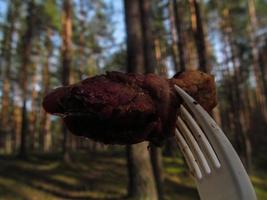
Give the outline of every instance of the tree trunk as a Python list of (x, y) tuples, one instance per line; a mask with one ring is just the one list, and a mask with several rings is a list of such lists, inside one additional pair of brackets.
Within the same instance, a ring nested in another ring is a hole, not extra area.
[(148, 145), (147, 141), (142, 143), (136, 144), (135, 145), (127, 146), (127, 152), (128, 170), (129, 176), (128, 193), (129, 197), (130, 197), (137, 200), (150, 199), (156, 200), (158, 199), (157, 194), (156, 187), (153, 175), (153, 170), (150, 162), (150, 158), (148, 149)]
[(157, 147), (153, 145), (151, 147), (150, 153), (151, 157), (151, 161), (153, 169), (153, 171), (156, 183), (158, 198), (160, 200), (164, 199), (164, 181), (163, 168), (162, 153), (161, 148)]
[(84, 9), (84, 0), (80, 0), (80, 21), (79, 19), (80, 25), (79, 42), (79, 52), (80, 64), (79, 69), (80, 75), (79, 73), (80, 79), (82, 79), (84, 71), (84, 66), (86, 65), (84, 52), (85, 42), (84, 33), (86, 29), (85, 26), (86, 11)]
[(10, 153), (11, 151), (9, 147), (10, 147), (10, 141), (11, 131), (9, 127), (10, 127), (10, 119), (11, 121), (10, 114), (10, 91), (10, 73), (9, 75), (10, 62), (8, 65), (8, 60), (6, 60), (7, 64), (6, 65), (5, 73), (3, 82), (2, 97), (2, 101), (1, 120), (1, 133), (4, 134), (4, 139), (5, 149), (6, 153)]
[(3, 36), (1, 57), (2, 59), (1, 63), (4, 69), (3, 70), (3, 76), (2, 97), (2, 107), (0, 115), (1, 121), (0, 123), (3, 134), (5, 134), (5, 149), (6, 153), (10, 154), (12, 150), (11, 145), (11, 136), (12, 132), (10, 128), (12, 121), (10, 109), (12, 105), (10, 99), (10, 90), (11, 86), (10, 79), (11, 79), (10, 75), (10, 71), (12, 64), (12, 46), (13, 36), (15, 29), (14, 25), (15, 23), (17, 11), (18, 2), (11, 1), (8, 8), (6, 21), (10, 25), (4, 27)]
[(35, 131), (36, 133), (36, 128), (37, 114), (36, 116), (37, 110), (36, 105), (36, 101), (38, 94), (38, 93), (35, 88), (37, 82), (36, 67), (35, 65), (34, 67), (31, 84), (32, 85), (31, 96), (31, 112), (29, 114), (29, 133), (30, 139), (29, 137), (30, 145), (30, 149), (33, 150), (35, 149), (36, 145), (36, 136)]
[[(72, 9), (71, 0), (64, 0), (63, 5), (62, 27), (62, 83), (64, 86), (69, 85), (70, 79), (70, 70), (72, 59), (72, 54), (71, 50), (72, 46)], [(68, 146), (68, 131), (64, 123), (62, 128), (63, 136), (63, 158), (66, 162), (70, 161), (70, 158)]]
[(171, 51), (173, 64), (174, 66), (174, 71), (178, 71), (179, 70), (178, 55), (178, 51), (177, 46), (178, 40), (175, 28), (175, 24), (174, 17), (172, 1), (170, 1), (169, 4), (169, 15), (170, 27), (172, 43), (171, 45), (172, 45)]
[[(22, 121), (21, 119), (22, 115), (22, 111), (21, 106), (19, 106), (14, 103), (13, 108), (14, 106), (12, 113), (13, 122), (12, 124), (14, 128), (14, 141), (13, 148), (15, 152), (19, 149), (21, 140), (21, 134), (20, 136), (21, 130)], [(18, 87), (15, 86), (12, 88), (13, 90), (14, 97), (19, 95)]]
[(166, 65), (163, 60), (162, 57), (162, 47), (159, 39), (157, 39), (154, 41), (155, 51), (155, 55), (157, 64), (157, 68), (154, 73), (157, 72), (158, 75), (162, 76), (167, 77), (167, 72)]
[(267, 59), (265, 55), (267, 54), (266, 49), (267, 49), (266, 46), (259, 52), (259, 62), (260, 70), (262, 78), (264, 91), (265, 97), (267, 97), (267, 68), (266, 70), (267, 66)]
[[(157, 63), (156, 59), (154, 41), (152, 27), (152, 22), (151, 15), (152, 17), (151, 8), (151, 0), (140, 0), (140, 6), (141, 18), (143, 37), (144, 56), (145, 70), (146, 73), (155, 73), (155, 69), (157, 68), (156, 63)], [(153, 171), (154, 176), (156, 184), (158, 199), (163, 199), (163, 177), (162, 158), (161, 149), (153, 145), (152, 144), (150, 153), (151, 157), (151, 160)]]
[(205, 36), (203, 28), (203, 22), (200, 9), (199, 0), (189, 0), (191, 15), (191, 20), (193, 33), (195, 40), (197, 50), (199, 66), (198, 65), (198, 69), (204, 72), (208, 72), (210, 71), (208, 68), (207, 51), (206, 47)]
[(144, 73), (144, 68), (143, 39), (141, 26), (140, 22), (140, 18), (139, 1), (124, 0), (125, 8), (125, 20), (126, 24), (127, 40), (127, 71), (130, 72), (135, 72)]
[[(150, 161), (149, 153), (147, 149), (148, 143), (144, 141), (143, 143), (127, 146), (127, 159), (129, 180), (128, 185), (128, 196), (134, 199), (151, 199), (156, 200), (158, 199), (156, 189), (152, 168)], [(144, 73), (144, 51), (143, 36), (141, 22), (140, 3), (137, 1), (125, 0), (125, 13), (127, 36), (127, 52), (128, 60), (127, 72), (135, 72)]]
[(242, 91), (240, 86), (242, 82), (242, 76), (240, 64), (238, 60), (236, 49), (232, 37), (232, 27), (230, 21), (229, 14), (228, 10), (224, 10), (224, 15), (225, 25), (224, 29), (225, 39), (228, 44), (230, 48), (230, 52), (231, 56), (230, 56), (233, 68), (233, 80), (230, 84), (229, 87), (232, 92), (231, 96), (232, 100), (231, 102), (232, 106), (232, 109), (234, 117), (235, 134), (237, 143), (237, 150), (248, 172), (250, 173), (252, 169), (251, 162), (251, 143), (250, 138), (248, 134), (249, 128), (249, 114), (248, 116), (249, 111), (244, 102), (246, 102), (246, 96), (242, 95), (246, 91)]
[[(44, 152), (49, 152), (52, 146), (52, 136), (50, 130), (51, 123), (50, 119), (50, 115), (48, 115), (42, 108), (41, 113), (41, 119), (40, 136), (41, 142), (40, 140), (41, 147)], [(51, 35), (51, 30), (52, 29), (48, 28), (46, 37), (46, 41), (45, 43), (47, 52), (46, 59), (43, 70), (42, 80), (43, 86), (43, 96), (45, 96), (49, 91), (50, 86), (49, 75), (49, 69), (50, 63), (49, 61), (52, 54), (53, 46), (52, 48)]]
[(27, 135), (28, 123), (27, 114), (26, 101), (26, 97), (24, 97), (25, 99), (23, 100), (22, 113), (22, 119), (21, 124), (22, 122), (21, 129), (21, 137), (20, 146), (21, 144), (20, 148), (19, 157), (22, 158), (26, 158), (27, 154), (26, 153), (27, 137), (26, 133)]
[[(184, 71), (186, 67), (185, 60), (185, 44), (184, 46), (185, 40), (184, 32), (182, 29), (183, 26), (182, 19), (183, 14), (182, 11), (183, 8), (182, 8), (180, 0), (173, 0), (173, 11), (175, 18), (175, 25), (178, 38), (177, 45), (179, 52), (179, 69), (180, 70), (176, 69), (177, 73), (179, 71)], [(179, 4), (180, 2), (180, 6)]]
[(249, 31), (251, 43), (252, 55), (252, 62), (254, 75), (256, 83), (256, 98), (258, 103), (260, 107), (260, 109), (265, 119), (265, 122), (267, 122), (267, 109), (266, 102), (267, 104), (266, 98), (264, 94), (263, 87), (263, 82), (261, 79), (260, 73), (259, 58), (258, 48), (257, 46), (258, 42), (256, 36), (256, 32), (258, 29), (258, 25), (256, 13), (255, 4), (254, 0), (248, 0), (248, 5), (250, 21)]
[(156, 64), (155, 53), (154, 48), (155, 50), (154, 43), (154, 36), (152, 32), (153, 30), (152, 31), (151, 14), (152, 16), (151, 9), (150, 0), (139, 0), (140, 4), (141, 22), (142, 26), (143, 44), (144, 59), (145, 73), (153, 73), (155, 72)]
[(28, 66), (30, 62), (30, 58), (32, 46), (32, 41), (34, 34), (34, 27), (36, 26), (35, 21), (36, 12), (34, 0), (31, 0), (30, 2), (29, 0), (27, 12), (28, 14), (26, 20), (27, 27), (25, 32), (22, 37), (22, 57), (21, 76), (21, 80), (22, 100), (23, 104), (22, 111), (22, 117), (21, 136), (21, 140), (19, 156), (23, 158), (27, 157), (26, 156), (26, 151), (28, 138), (27, 137), (28, 133), (27, 129), (28, 129), (27, 109), (26, 104), (28, 96)]

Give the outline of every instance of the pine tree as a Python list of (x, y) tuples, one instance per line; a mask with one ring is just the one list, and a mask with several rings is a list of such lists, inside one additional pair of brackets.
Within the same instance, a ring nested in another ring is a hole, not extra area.
[(26, 25), (26, 29), (24, 33), (21, 38), (21, 79), (22, 101), (22, 111), (21, 140), (19, 156), (22, 157), (26, 157), (27, 154), (26, 149), (28, 145), (28, 122), (27, 109), (26, 105), (28, 98), (28, 75), (29, 71), (28, 66), (30, 63), (30, 58), (33, 40), (36, 23), (35, 24), (36, 16), (35, 1), (33, 0), (29, 0), (27, 3), (27, 10)]
[[(129, 174), (128, 193), (129, 196), (135, 199), (151, 199), (156, 200), (158, 199), (156, 189), (156, 187), (153, 175), (152, 166), (151, 166), (149, 153), (147, 149), (148, 143), (143, 141), (143, 143), (127, 146), (128, 176)], [(141, 22), (141, 18), (140, 7), (139, 1), (125, 0), (125, 17), (126, 21), (127, 41), (127, 53), (128, 59), (127, 72), (144, 72), (144, 64), (143, 37)]]
[[(69, 85), (70, 81), (70, 74), (72, 58), (72, 9), (71, 0), (64, 0), (63, 5), (62, 27), (62, 78), (62, 85), (65, 86)], [(69, 162), (70, 160), (68, 140), (68, 131), (65, 125), (63, 124), (62, 130), (63, 134), (63, 157), (64, 161)]]
[(203, 27), (203, 21), (201, 13), (200, 4), (199, 0), (189, 0), (190, 5), (191, 17), (192, 29), (196, 45), (198, 57), (198, 60), (199, 64), (198, 69), (204, 72), (208, 72), (211, 70), (209, 69), (208, 68), (207, 49), (206, 46), (205, 35)]
[(184, 42), (185, 44), (185, 38), (183, 29), (182, 28), (183, 26), (182, 15), (183, 17), (181, 0), (172, 0), (173, 7), (173, 11), (175, 18), (175, 24), (178, 41), (177, 39), (177, 47), (179, 51), (179, 69), (176, 69), (176, 71), (184, 71), (186, 68), (185, 63), (186, 65), (185, 58), (185, 47)]
[(2, 98), (2, 107), (0, 115), (1, 123), (0, 121), (1, 127), (1, 131), (4, 135), (3, 140), (5, 138), (6, 153), (11, 153), (12, 148), (11, 147), (11, 140), (12, 134), (10, 128), (10, 124), (12, 120), (11, 115), (11, 101), (10, 97), (11, 89), (11, 79), (12, 57), (12, 53), (13, 47), (12, 49), (13, 38), (15, 30), (15, 22), (17, 17), (17, 13), (19, 8), (19, 2), (17, 1), (10, 1), (8, 7), (6, 21), (6, 26), (4, 27), (1, 54), (2, 62), (1, 64), (3, 68), (3, 75)]

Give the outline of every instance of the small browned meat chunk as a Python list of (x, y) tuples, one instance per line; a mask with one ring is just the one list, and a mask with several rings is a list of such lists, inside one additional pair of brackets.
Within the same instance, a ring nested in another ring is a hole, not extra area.
[(181, 102), (174, 89), (174, 84), (178, 85), (187, 91), (207, 109), (210, 110), (216, 105), (214, 80), (211, 76), (197, 71), (189, 71), (180, 74), (169, 80), (153, 74), (146, 75), (115, 72), (108, 72), (107, 74), (85, 79), (79, 83), (65, 87), (58, 88), (49, 93), (44, 99), (43, 106), (46, 111), (52, 114), (60, 115), (71, 132), (77, 135), (87, 137), (106, 144), (132, 144), (141, 142), (146, 140), (160, 146), (164, 140), (174, 134), (175, 124), (178, 108)]
[(172, 83), (177, 85), (183, 89), (188, 93), (203, 107), (208, 111), (210, 111), (215, 107), (217, 103), (216, 94), (216, 88), (214, 80), (214, 77), (205, 73), (199, 71), (193, 70), (189, 70), (182, 73), (177, 74), (171, 79), (170, 80)]

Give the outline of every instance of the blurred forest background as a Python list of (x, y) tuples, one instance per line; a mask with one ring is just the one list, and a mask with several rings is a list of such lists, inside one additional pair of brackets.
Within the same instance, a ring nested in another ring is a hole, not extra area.
[(135, 0), (13, 0), (0, 0), (0, 150), (0, 199), (127, 199), (199, 199), (193, 180), (180, 153), (171, 139), (162, 149), (154, 147), (147, 151), (147, 142), (126, 147), (120, 146), (106, 146), (87, 139), (76, 137), (67, 132), (59, 118), (46, 114), (41, 106), (44, 95), (54, 87), (74, 83), (82, 79), (111, 70), (146, 73), (153, 72), (163, 76), (170, 77), (181, 70), (190, 69), (198, 69), (215, 75), (218, 92), (218, 106), (214, 109), (213, 116), (223, 129), (234, 146), (251, 177), (259, 199), (263, 200), (267, 199), (267, 54), (267, 0), (261, 0)]

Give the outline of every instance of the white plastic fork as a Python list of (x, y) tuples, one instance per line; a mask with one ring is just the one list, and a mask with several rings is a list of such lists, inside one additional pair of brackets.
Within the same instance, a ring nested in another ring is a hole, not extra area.
[(175, 137), (176, 141), (180, 148), (187, 162), (196, 182), (199, 195), (200, 195), (201, 200), (257, 200), (256, 195), (250, 180), (238, 156), (233, 147), (223, 132), (216, 123), (202, 107), (189, 95), (179, 87), (175, 85), (175, 89), (184, 102), (180, 109), (180, 114), (177, 119), (177, 125)]

